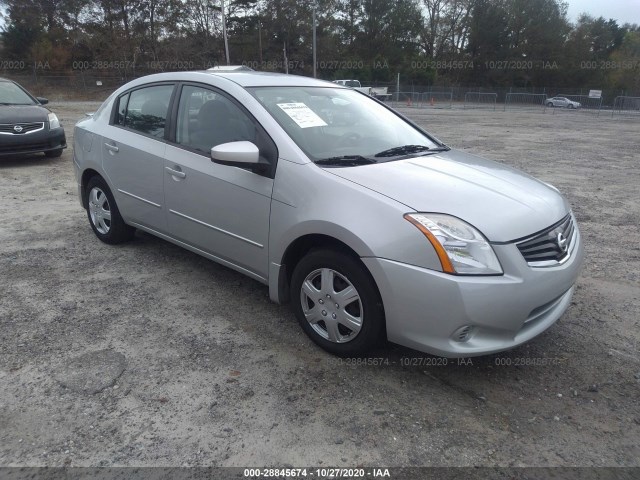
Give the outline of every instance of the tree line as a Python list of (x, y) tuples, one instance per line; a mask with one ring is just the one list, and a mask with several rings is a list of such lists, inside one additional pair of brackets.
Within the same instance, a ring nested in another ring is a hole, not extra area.
[(3, 68), (40, 68), (58, 72), (108, 70), (128, 77), (161, 70), (198, 69), (226, 63), (222, 26), (223, 2), (231, 64), (244, 64), (256, 69), (311, 75), (313, 71), (312, 54), (312, 17), (315, 9), (317, 40), (317, 73), (322, 79), (357, 78), (364, 82), (393, 82), (399, 72), (403, 81), (421, 85), (532, 86), (585, 87), (640, 91), (640, 26), (583, 14), (574, 24), (568, 20), (566, 4), (558, 0), (224, 0), (31, 0), (0, 0), (5, 12), (0, 58)]

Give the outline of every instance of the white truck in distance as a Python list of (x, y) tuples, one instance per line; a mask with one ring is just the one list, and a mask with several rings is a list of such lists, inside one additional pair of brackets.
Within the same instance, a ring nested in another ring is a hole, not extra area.
[(384, 100), (392, 96), (387, 92), (388, 88), (386, 87), (362, 87), (359, 80), (348, 80), (335, 80), (332, 82), (340, 85), (349, 87), (362, 92), (368, 95)]

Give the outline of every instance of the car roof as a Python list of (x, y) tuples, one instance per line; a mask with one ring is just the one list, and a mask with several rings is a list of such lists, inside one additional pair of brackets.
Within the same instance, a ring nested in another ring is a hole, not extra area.
[(163, 72), (139, 77), (122, 86), (113, 93), (119, 95), (128, 90), (138, 88), (155, 82), (174, 82), (178, 81), (189, 82), (206, 82), (206, 77), (221, 79), (226, 82), (234, 84), (241, 88), (258, 87), (287, 87), (291, 86), (306, 87), (327, 87), (341, 89), (348, 89), (346, 87), (330, 82), (302, 76), (267, 72), (245, 71), (201, 71)]
[(213, 71), (209, 70), (204, 73), (228, 79), (243, 87), (276, 86), (315, 86), (326, 87), (326, 86), (337, 87), (334, 83), (303, 76), (287, 74), (267, 72), (247, 71)]
[(251, 68), (244, 65), (218, 65), (207, 69), (207, 71), (253, 71), (255, 70)]

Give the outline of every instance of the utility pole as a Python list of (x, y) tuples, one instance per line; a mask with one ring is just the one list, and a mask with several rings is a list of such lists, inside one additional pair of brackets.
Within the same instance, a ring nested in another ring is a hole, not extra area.
[(224, 4), (224, 0), (221, 0), (222, 23), (223, 29), (223, 35), (225, 48), (226, 62), (227, 65), (230, 65), (229, 53), (227, 33), (226, 24), (226, 17)]
[(261, 31), (261, 20), (258, 20), (258, 33), (259, 53), (259, 58), (260, 68), (262, 68), (263, 59), (262, 54), (262, 50)]
[(313, 37), (312, 41), (313, 59), (313, 77), (316, 78), (317, 76), (316, 68), (317, 64), (316, 55), (316, 10), (317, 4), (315, 0), (314, 0), (313, 7), (313, 13), (312, 17), (313, 25)]
[(286, 48), (286, 42), (283, 42), (283, 50), (285, 69), (285, 73), (288, 74), (289, 72), (288, 66), (288, 62)]

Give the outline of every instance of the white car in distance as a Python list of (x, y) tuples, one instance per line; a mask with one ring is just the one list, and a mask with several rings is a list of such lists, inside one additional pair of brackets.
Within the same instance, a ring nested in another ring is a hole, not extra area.
[(571, 100), (565, 97), (558, 96), (556, 97), (550, 98), (546, 100), (546, 107), (561, 107), (571, 109), (576, 109), (581, 107), (581, 103)]

